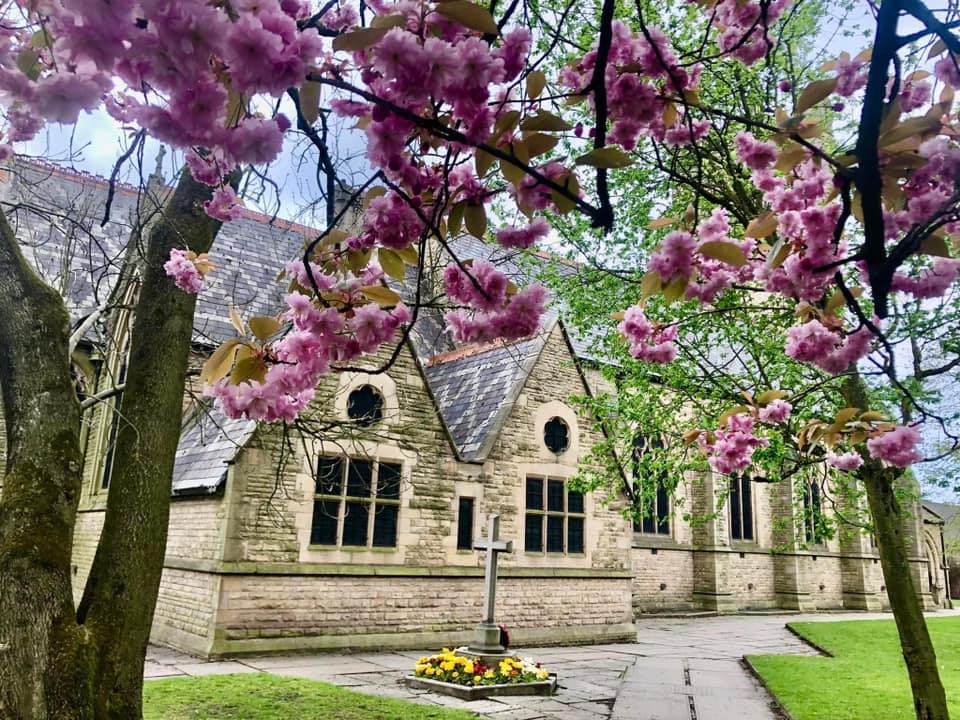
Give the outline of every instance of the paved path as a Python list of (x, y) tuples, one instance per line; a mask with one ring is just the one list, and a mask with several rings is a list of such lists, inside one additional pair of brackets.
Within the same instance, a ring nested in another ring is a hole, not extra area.
[(783, 627), (787, 621), (857, 619), (891, 616), (859, 614), (801, 615), (760, 615), (689, 618), (642, 618), (637, 622), (638, 642), (632, 643), (556, 648), (522, 648), (518, 653), (535, 657), (560, 677), (560, 690), (554, 697), (508, 697), (470, 702), (407, 688), (398, 681), (425, 652), (403, 652), (274, 656), (207, 663), (165, 648), (150, 647), (144, 672), (148, 678), (175, 676), (265, 672), (326, 681), (364, 693), (466, 709), (495, 720), (775, 720), (770, 697), (739, 662), (745, 654), (816, 654)]

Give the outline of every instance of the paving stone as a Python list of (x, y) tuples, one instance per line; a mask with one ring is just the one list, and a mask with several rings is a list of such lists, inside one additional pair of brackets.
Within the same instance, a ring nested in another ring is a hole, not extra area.
[(494, 713), (490, 713), (489, 717), (495, 720), (540, 720), (544, 715), (532, 709), (512, 707), (506, 710)]
[(175, 666), (186, 675), (195, 676), (203, 676), (233, 674), (256, 673), (260, 671), (242, 663), (238, 662), (224, 661), (226, 662), (215, 662), (182, 664)]
[(144, 678), (149, 679), (155, 678), (184, 676), (184, 673), (174, 666), (151, 663), (146, 663), (144, 667)]
[(610, 720), (690, 720), (689, 702), (686, 697), (663, 698), (631, 696), (619, 698), (613, 709)]

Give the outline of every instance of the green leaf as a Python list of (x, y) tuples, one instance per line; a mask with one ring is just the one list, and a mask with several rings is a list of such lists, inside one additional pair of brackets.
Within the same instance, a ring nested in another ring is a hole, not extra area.
[(36, 80), (39, 76), (41, 66), (39, 60), (39, 55), (34, 49), (27, 47), (20, 51), (16, 59), (17, 67), (28, 77), (32, 80)]
[(581, 165), (587, 165), (599, 168), (623, 168), (632, 165), (634, 161), (630, 156), (617, 147), (608, 146), (606, 147), (595, 149), (581, 156), (576, 159), (576, 164)]
[(558, 137), (535, 132), (524, 136), (524, 142), (528, 148), (530, 157), (535, 157), (545, 153), (552, 149), (560, 142)]
[(335, 51), (340, 51), (353, 52), (366, 49), (378, 42), (389, 30), (389, 28), (362, 28), (344, 34), (339, 36), (334, 39), (332, 44)]
[(348, 251), (347, 257), (348, 265), (354, 273), (359, 274), (366, 268), (369, 263), (372, 253), (369, 249), (362, 251)]
[(419, 254), (417, 250), (414, 246), (411, 245), (396, 252), (404, 262), (409, 265), (414, 266), (418, 265), (419, 261)]
[(759, 405), (764, 406), (775, 400), (784, 398), (788, 396), (787, 392), (780, 390), (767, 390), (759, 395), (756, 400)]
[(453, 0), (449, 2), (443, 2), (437, 6), (436, 11), (442, 15), (470, 29), (486, 34), (499, 35), (499, 29), (490, 12), (485, 8), (467, 0)]
[(721, 261), (735, 267), (740, 267), (747, 263), (746, 257), (742, 249), (735, 244), (730, 242), (717, 240), (704, 243), (698, 247), (699, 252), (704, 255)]
[(380, 265), (387, 275), (401, 282), (405, 280), (405, 266), (404, 262), (398, 253), (390, 249), (381, 247), (378, 251), (378, 257)]
[(447, 222), (450, 235), (454, 237), (458, 235), (461, 227), (465, 211), (466, 203), (462, 201), (455, 204), (451, 209), (449, 213)]
[(245, 381), (254, 381), (261, 382), (265, 379), (266, 368), (260, 357), (251, 355), (238, 360), (234, 366), (230, 376), (230, 382), (233, 384), (239, 384)]

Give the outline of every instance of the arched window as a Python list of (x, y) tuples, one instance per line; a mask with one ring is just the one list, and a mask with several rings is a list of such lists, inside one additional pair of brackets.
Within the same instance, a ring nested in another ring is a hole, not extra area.
[(544, 442), (547, 448), (552, 452), (559, 455), (568, 449), (570, 442), (570, 435), (569, 428), (566, 422), (559, 417), (555, 416), (548, 421), (544, 426)]
[(807, 543), (820, 544), (825, 541), (826, 536), (823, 513), (822, 496), (822, 489), (817, 481), (810, 481), (805, 485), (803, 498), (804, 512), (804, 535)]
[(372, 385), (364, 385), (350, 392), (348, 397), (347, 408), (348, 417), (357, 422), (360, 426), (367, 427), (379, 422), (383, 417), (383, 396)]
[(745, 474), (730, 480), (730, 490), (728, 499), (730, 522), (730, 535), (732, 540), (745, 541), (754, 541), (754, 528), (751, 479)]
[(645, 534), (660, 535), (670, 535), (670, 499), (665, 476), (661, 471), (652, 476), (644, 476), (641, 472), (643, 458), (664, 447), (659, 434), (648, 435), (638, 433), (633, 440), (634, 503), (638, 512), (634, 522), (634, 531)]

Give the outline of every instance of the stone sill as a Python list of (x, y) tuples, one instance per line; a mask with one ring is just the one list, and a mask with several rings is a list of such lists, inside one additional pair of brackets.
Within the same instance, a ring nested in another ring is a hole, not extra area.
[[(473, 566), (416, 566), (358, 563), (267, 562), (222, 562), (168, 557), (163, 564), (165, 568), (226, 575), (326, 575), (351, 576), (443, 577), (484, 577), (484, 568)], [(503, 567), (498, 570), (498, 578), (577, 578), (600, 579), (632, 579), (632, 572), (627, 569), (535, 567)]]
[(417, 688), (448, 695), (467, 701), (479, 700), (491, 697), (512, 695), (517, 696), (547, 696), (555, 694), (557, 683), (557, 677), (554, 673), (548, 680), (526, 683), (516, 683), (482, 686), (469, 686), (417, 677), (411, 675), (404, 678), (405, 684), (409, 687)]

